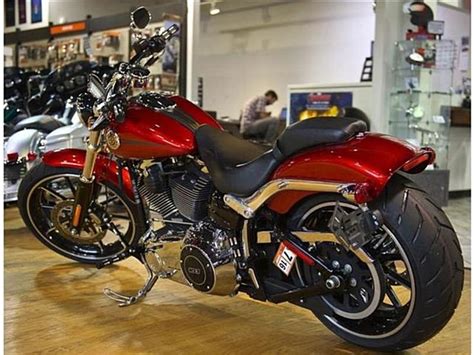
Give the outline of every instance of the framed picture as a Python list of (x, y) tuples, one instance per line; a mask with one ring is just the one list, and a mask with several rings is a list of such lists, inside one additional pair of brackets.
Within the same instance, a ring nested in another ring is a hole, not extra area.
[(338, 117), (341, 113), (342, 109), (352, 106), (353, 96), (352, 92), (304, 92), (302, 93), (291, 93), (290, 98), (290, 123), (292, 123), (310, 118), (319, 117)]
[(24, 24), (27, 22), (26, 5), (26, 0), (18, 0), (19, 14), (19, 24)]
[(11, 27), (15, 26), (15, 0), (5, 0), (4, 5), (5, 3), (5, 27)]
[(42, 22), (42, 0), (31, 0), (31, 23), (37, 23)]

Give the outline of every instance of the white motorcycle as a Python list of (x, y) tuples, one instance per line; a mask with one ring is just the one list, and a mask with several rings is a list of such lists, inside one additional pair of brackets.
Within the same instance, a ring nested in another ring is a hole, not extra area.
[(75, 105), (70, 101), (68, 101), (63, 114), (60, 118), (44, 115), (34, 116), (20, 122), (24, 129), (18, 129), (14, 134), (9, 137), (5, 137), (4, 146), (4, 202), (15, 202), (17, 199), (18, 190), (20, 183), (26, 172), (36, 165), (41, 159), (44, 152), (65, 148), (84, 148), (88, 131), (76, 113)]

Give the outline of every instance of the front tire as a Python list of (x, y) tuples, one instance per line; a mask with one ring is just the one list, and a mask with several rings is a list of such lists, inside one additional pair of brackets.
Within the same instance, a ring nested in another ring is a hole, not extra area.
[[(380, 303), (379, 308), (365, 319), (357, 321), (345, 319), (335, 313), (321, 297), (314, 297), (308, 301), (309, 307), (321, 321), (332, 331), (344, 339), (357, 345), (382, 351), (398, 351), (416, 346), (428, 340), (438, 333), (451, 318), (458, 304), (463, 286), (464, 271), (461, 249), (454, 230), (445, 214), (422, 189), (406, 178), (397, 175), (392, 178), (379, 198), (368, 206), (373, 210), (378, 209), (383, 214), (384, 226), (394, 238), (394, 246), (398, 246), (406, 264), (405, 279), (410, 282), (410, 301), (401, 307), (405, 307), (404, 316), (396, 327), (390, 325), (391, 319), (385, 301), (388, 295), (388, 285), (385, 291), (387, 296)], [(303, 216), (308, 216), (308, 212), (314, 205), (335, 202), (335, 195), (319, 195), (303, 202), (292, 214), (289, 220), (289, 229), (300, 230)], [(382, 277), (389, 284), (389, 273)], [(379, 330), (375, 325), (380, 322)]]
[[(81, 173), (80, 169), (50, 167), (42, 162), (29, 171), (20, 184), (18, 196), (18, 205), (22, 219), (38, 240), (55, 252), (68, 258), (82, 263), (97, 264), (119, 255), (145, 232), (146, 223), (138, 205), (127, 197), (123, 191), (109, 181), (100, 182), (97, 202), (98, 208), (104, 210), (115, 230), (102, 230), (105, 234), (100, 236), (100, 240), (80, 243), (62, 234), (57, 226), (53, 223), (55, 206), (74, 199), (75, 186)], [(105, 213), (96, 218), (96, 222), (99, 226)]]

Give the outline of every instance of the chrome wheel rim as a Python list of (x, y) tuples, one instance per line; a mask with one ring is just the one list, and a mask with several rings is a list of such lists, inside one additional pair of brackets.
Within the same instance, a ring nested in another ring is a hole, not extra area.
[(44, 242), (68, 256), (81, 258), (92, 261), (98, 261), (116, 256), (124, 252), (135, 236), (136, 222), (130, 209), (120, 196), (106, 185), (99, 183), (99, 190), (96, 202), (105, 208), (106, 213), (111, 216), (111, 226), (102, 240), (89, 245), (77, 245), (61, 236), (54, 226), (50, 214), (56, 204), (74, 197), (75, 187), (79, 174), (58, 174), (47, 176), (36, 183), (27, 194), (26, 207), (28, 217), (34, 229)]
[[(380, 263), (384, 275), (382, 280), (385, 284), (385, 290), (380, 302), (365, 319), (359, 320), (335, 309), (334, 304), (330, 304), (325, 296), (320, 297), (333, 312), (323, 315), (327, 320), (343, 331), (362, 338), (373, 339), (380, 339), (394, 335), (402, 329), (410, 318), (413, 312), (415, 301), (415, 282), (412, 267), (405, 251), (391, 230), (384, 224), (380, 231), (380, 235), (377, 235), (367, 248), (372, 251), (374, 258)], [(332, 201), (318, 204), (306, 212), (298, 223), (298, 230), (311, 231), (311, 222), (310, 217), (319, 211), (326, 209), (331, 214), (336, 202)], [(370, 327), (363, 323), (383, 321), (383, 315), (395, 314), (399, 314), (398, 319), (387, 317), (386, 320), (395, 321), (386, 331), (381, 331), (374, 326)], [(354, 209), (358, 206), (343, 202), (339, 202), (342, 207), (349, 209)], [(409, 290), (408, 294), (405, 292), (401, 289)], [(400, 294), (405, 295), (400, 298)], [(297, 276), (301, 279), (301, 275)]]

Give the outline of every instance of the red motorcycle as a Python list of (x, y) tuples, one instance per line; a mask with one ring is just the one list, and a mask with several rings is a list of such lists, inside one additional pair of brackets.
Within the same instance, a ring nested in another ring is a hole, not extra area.
[[(19, 208), (24, 221), (39, 240), (52, 250), (71, 259), (103, 267), (132, 256), (140, 260), (148, 271), (148, 280), (135, 296), (126, 296), (106, 288), (105, 294), (125, 306), (144, 298), (159, 278), (169, 278), (186, 283), (197, 291), (215, 295), (233, 295), (242, 291), (254, 299), (276, 303), (290, 302), (312, 311), (329, 329), (349, 342), (379, 350), (399, 350), (415, 346), (431, 338), (447, 324), (458, 304), (463, 286), (463, 261), (457, 237), (446, 215), (427, 193), (403, 175), (422, 172), (436, 157), (430, 148), (417, 148), (404, 141), (382, 134), (368, 133), (363, 122), (348, 118), (310, 119), (288, 126), (271, 149), (236, 138), (223, 131), (219, 124), (198, 107), (183, 98), (155, 93), (144, 93), (132, 98), (127, 96), (132, 80), (144, 80), (150, 74), (145, 65), (154, 61), (178, 29), (174, 26), (150, 38), (142, 38), (133, 46), (137, 54), (129, 63), (122, 63), (105, 88), (98, 77), (91, 75), (88, 91), (78, 98), (78, 109), (90, 132), (86, 151), (67, 149), (45, 153), (42, 163), (28, 172), (19, 190)], [(142, 28), (148, 23), (149, 15), (143, 7), (131, 14), (136, 26)]]

